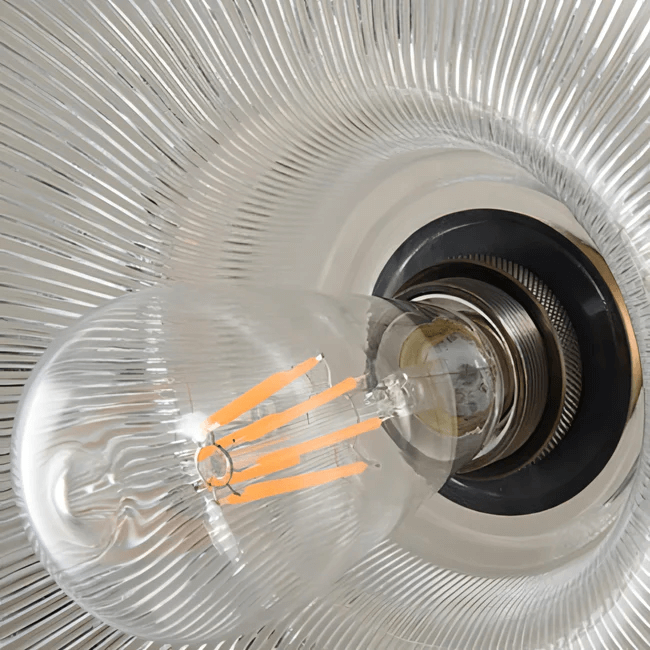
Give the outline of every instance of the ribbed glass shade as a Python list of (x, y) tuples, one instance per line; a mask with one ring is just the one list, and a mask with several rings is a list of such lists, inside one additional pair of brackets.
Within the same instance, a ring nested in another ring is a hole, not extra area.
[[(170, 650), (168, 644), (130, 637), (100, 623), (61, 592), (35, 557), (16, 506), (8, 469), (14, 411), (30, 371), (56, 333), (107, 300), (152, 285), (195, 280), (286, 284), (368, 293), (387, 259), (404, 238), (444, 210), (485, 207), (485, 199), (511, 186), (562, 203), (591, 236), (616, 277), (629, 309), (645, 369), (650, 361), (648, 282), (650, 275), (650, 5), (644, 0), (597, 3), (584, 1), (308, 0), (25, 0), (2, 0), (0, 7), (2, 45), (0, 310), (3, 473), (0, 477), (0, 639), (12, 648)], [(395, 538), (376, 547), (322, 598), (248, 635), (191, 647), (226, 650), (362, 649), (401, 650), (641, 649), (650, 647), (650, 433), (646, 432), (643, 452), (628, 479), (578, 536), (585, 553), (534, 573), (492, 569), (463, 572), (423, 559)], [(442, 197), (458, 187), (463, 205), (447, 206)], [(433, 189), (440, 190), (440, 202), (422, 200)]]

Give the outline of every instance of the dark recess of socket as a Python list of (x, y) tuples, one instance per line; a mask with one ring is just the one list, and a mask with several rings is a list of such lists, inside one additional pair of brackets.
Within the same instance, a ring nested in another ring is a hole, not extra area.
[(574, 497), (596, 478), (612, 456), (627, 422), (631, 390), (631, 357), (623, 320), (609, 287), (587, 256), (572, 242), (553, 228), (535, 219), (516, 213), (490, 209), (479, 209), (450, 214), (431, 222), (417, 231), (398, 247), (381, 272), (374, 287), (374, 295), (392, 298), (417, 275), (453, 259), (475, 254), (491, 255), (514, 262), (527, 268), (545, 282), (565, 308), (578, 336), (583, 367), (583, 389), (581, 401), (571, 428), (558, 446), (543, 459), (508, 476), (491, 480), (479, 480), (459, 475), (451, 477), (440, 492), (446, 498), (471, 509), (497, 515), (520, 515), (538, 512), (554, 507)]

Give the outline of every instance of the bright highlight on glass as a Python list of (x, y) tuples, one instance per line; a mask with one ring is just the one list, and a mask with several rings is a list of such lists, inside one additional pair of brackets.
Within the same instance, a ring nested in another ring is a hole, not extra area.
[[(21, 404), (14, 440), (13, 473), (30, 535), (49, 571), (63, 588), (85, 608), (114, 626), (142, 637), (184, 643), (214, 640), (228, 633), (245, 633), (310, 601), (388, 536), (402, 516), (486, 444), (500, 413), (501, 380), (490, 346), (472, 320), (429, 305), (393, 302), (369, 297), (336, 298), (296, 291), (178, 287), (147, 290), (121, 298), (96, 311), (63, 334), (38, 365)], [(408, 449), (417, 449), (418, 463), (414, 464)], [(381, 423), (393, 421), (390, 436)]]

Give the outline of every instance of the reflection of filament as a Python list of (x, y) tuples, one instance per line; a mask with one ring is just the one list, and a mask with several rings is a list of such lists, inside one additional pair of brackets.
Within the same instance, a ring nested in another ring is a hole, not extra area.
[[(196, 458), (198, 463), (206, 461), (217, 453), (219, 461), (227, 468), (223, 476), (211, 476), (204, 481), (210, 488), (229, 487), (232, 493), (218, 502), (222, 504), (245, 503), (328, 483), (340, 478), (356, 475), (368, 468), (366, 462), (357, 462), (329, 469), (302, 474), (287, 478), (264, 481), (247, 486), (240, 494), (231, 486), (272, 474), (299, 465), (302, 455), (334, 445), (380, 427), (382, 420), (376, 417), (296, 445), (269, 452), (259, 457), (254, 466), (239, 471), (233, 468), (231, 457), (227, 449), (230, 445), (253, 442), (317, 408), (326, 404), (356, 388), (359, 382), (353, 378), (347, 378), (341, 382), (280, 413), (268, 415), (198, 450)], [(230, 423), (315, 367), (323, 359), (321, 354), (295, 366), (289, 371), (277, 373), (263, 381), (206, 419), (201, 426), (204, 432), (210, 432), (222, 425)]]

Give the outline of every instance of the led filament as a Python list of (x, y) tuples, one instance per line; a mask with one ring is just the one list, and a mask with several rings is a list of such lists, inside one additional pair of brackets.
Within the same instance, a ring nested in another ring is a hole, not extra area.
[[(375, 417), (302, 443), (266, 452), (269, 443), (264, 443), (238, 451), (242, 445), (255, 442), (297, 418), (357, 388), (359, 380), (349, 378), (295, 406), (277, 414), (270, 414), (255, 422), (215, 441), (214, 434), (220, 426), (228, 424), (307, 372), (324, 358), (321, 354), (300, 364), (291, 370), (274, 374), (206, 419), (201, 427), (213, 438), (212, 443), (199, 448), (196, 455), (197, 468), (207, 488), (212, 488), (216, 502), (220, 505), (244, 503), (324, 484), (334, 480), (359, 474), (367, 468), (367, 462), (360, 461), (333, 468), (246, 485), (240, 492), (238, 486), (261, 477), (265, 477), (299, 465), (303, 455), (335, 445), (380, 427), (383, 420)], [(235, 465), (240, 457), (256, 459), (245, 469), (236, 469)], [(224, 490), (231, 492), (224, 495)]]

